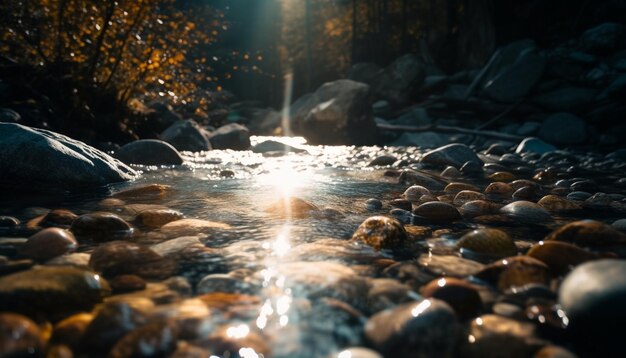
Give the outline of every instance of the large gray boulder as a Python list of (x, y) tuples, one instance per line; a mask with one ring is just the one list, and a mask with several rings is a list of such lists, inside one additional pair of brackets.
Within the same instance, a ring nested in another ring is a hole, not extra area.
[(0, 185), (14, 188), (27, 189), (73, 189), (79, 187), (99, 186), (132, 179), (137, 175), (135, 171), (116, 159), (100, 151), (81, 142), (51, 131), (27, 127), (22, 125), (11, 123), (0, 123)]
[(193, 120), (189, 119), (190, 120), (181, 120), (174, 123), (161, 134), (161, 139), (171, 144), (178, 150), (196, 152), (210, 150), (212, 149), (211, 144), (208, 138), (209, 133)]
[(154, 165), (180, 165), (184, 161), (179, 152), (170, 144), (160, 140), (146, 139), (148, 140), (138, 140), (127, 144), (121, 147), (115, 154), (118, 159), (127, 164)]
[(324, 84), (316, 92), (305, 99), (296, 101), (292, 110), (291, 129), (297, 134), (304, 136), (311, 144), (334, 145), (347, 145), (351, 144), (360, 145), (375, 144), (377, 137), (377, 130), (372, 111), (372, 96), (368, 85), (349, 80), (340, 80)]
[(588, 136), (587, 131), (587, 126), (585, 121), (572, 114), (565, 112), (559, 112), (548, 117), (541, 125), (539, 132), (539, 137), (547, 142), (559, 145), (580, 144), (585, 142)]
[(375, 83), (374, 88), (376, 95), (387, 100), (393, 104), (398, 105), (402, 105), (407, 103), (414, 91), (421, 87), (424, 81), (426, 75), (424, 66), (417, 56), (409, 54), (401, 57), (397, 59), (381, 73), (379, 75)]
[(526, 50), (510, 65), (503, 68), (503, 70), (487, 82), (484, 88), (485, 93), (491, 98), (497, 101), (506, 102), (514, 102), (520, 99), (529, 93), (532, 88), (538, 83), (542, 76), (546, 65), (546, 61), (545, 57), (530, 50)]
[(240, 124), (232, 123), (223, 126), (212, 132), (209, 138), (211, 144), (214, 149), (222, 149), (245, 150), (249, 149), (251, 144), (250, 141), (250, 131), (244, 126)]

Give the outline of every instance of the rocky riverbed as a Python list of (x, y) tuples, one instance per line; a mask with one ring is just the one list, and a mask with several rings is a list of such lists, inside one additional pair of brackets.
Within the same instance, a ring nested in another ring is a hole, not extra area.
[(87, 193), (57, 192), (48, 196), (4, 193), (0, 211), (0, 356), (219, 357), (532, 357), (617, 356), (623, 349), (619, 327), (626, 319), (626, 260), (626, 155), (622, 150), (608, 154), (551, 150), (545, 151), (530, 139), (513, 148), (502, 144), (479, 148), (454, 143), (429, 151), (414, 147), (311, 147), (296, 138), (253, 137), (251, 151), (181, 152), (182, 166), (133, 166), (137, 179)]

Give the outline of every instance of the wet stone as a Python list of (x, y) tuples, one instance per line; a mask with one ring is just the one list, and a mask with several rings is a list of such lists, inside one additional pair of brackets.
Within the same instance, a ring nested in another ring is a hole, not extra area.
[(580, 265), (565, 278), (559, 290), (559, 301), (569, 320), (567, 330), (577, 351), (583, 356), (621, 356), (623, 351), (623, 336), (618, 328), (626, 319), (626, 310), (623, 303), (626, 299), (626, 262), (619, 260), (599, 260)]
[(412, 187), (407, 188), (405, 192), (403, 193), (403, 197), (407, 200), (411, 202), (416, 202), (420, 201), (420, 198), (425, 195), (431, 195), (431, 192), (426, 188), (422, 186), (416, 185), (410, 186)]
[(467, 202), (461, 206), (460, 211), (464, 217), (472, 218), (485, 215), (497, 214), (503, 206), (489, 201), (483, 200), (473, 200), (468, 202)]
[(453, 200), (453, 204), (457, 206), (461, 206), (468, 202), (476, 200), (483, 200), (485, 199), (485, 195), (481, 193), (476, 191), (467, 190), (463, 190), (459, 192), (458, 192), (454, 198)]
[(370, 349), (361, 347), (351, 347), (343, 350), (335, 354), (331, 354), (326, 358), (344, 358), (348, 357), (353, 358), (383, 358), (380, 354)]
[(598, 247), (619, 245), (626, 243), (626, 234), (615, 229), (611, 226), (598, 221), (588, 220), (583, 220), (566, 224), (546, 236), (546, 240), (552, 240), (566, 242), (580, 246)]
[(138, 223), (149, 228), (158, 228), (173, 221), (183, 219), (183, 214), (177, 211), (169, 209), (157, 209), (155, 210), (147, 210), (142, 212), (138, 214), (136, 219)]
[(418, 265), (436, 276), (444, 276), (448, 277), (464, 278), (475, 274), (482, 270), (485, 266), (482, 264), (475, 261), (462, 258), (457, 256), (447, 255), (423, 255), (418, 258)]
[(447, 178), (452, 178), (450, 179), (458, 178), (462, 177), (462, 173), (456, 168), (452, 166), (448, 166), (441, 172), (441, 176)]
[(440, 202), (430, 202), (422, 204), (413, 210), (413, 214), (420, 217), (424, 218), (428, 220), (437, 221), (452, 221), (459, 220), (461, 216), (458, 210), (452, 205), (448, 203)]
[(113, 358), (148, 357), (163, 356), (167, 356), (176, 350), (177, 344), (178, 328), (175, 323), (165, 320), (152, 322), (134, 330), (129, 333), (116, 343), (109, 353), (108, 357)]
[(494, 262), (486, 267), (480, 272), (475, 275), (478, 278), (494, 285), (503, 292), (514, 287), (523, 286), (534, 283), (547, 285), (551, 277), (549, 267), (544, 263), (536, 259), (526, 256), (515, 256)]
[(477, 318), (471, 321), (465, 343), (460, 346), (459, 354), (464, 357), (475, 358), (493, 356), (494, 352), (503, 352), (503, 356), (514, 358), (520, 358), (531, 357), (534, 352), (539, 348), (536, 342), (535, 329), (532, 323), (522, 322), (496, 315), (488, 314)]
[(44, 338), (38, 326), (28, 318), (19, 314), (9, 313), (0, 313), (0, 357), (36, 357), (42, 354), (44, 347)]
[(410, 201), (403, 199), (395, 199), (390, 201), (390, 205), (393, 207), (398, 208), (409, 211), (413, 210), (412, 209), (412, 205)]
[(228, 274), (212, 274), (204, 277), (196, 286), (196, 292), (199, 294), (203, 294), (219, 292), (243, 294), (252, 294), (258, 291), (261, 288), (248, 280), (238, 278)]
[(298, 198), (292, 197), (288, 197), (290, 198), (281, 199), (269, 206), (266, 210), (268, 213), (285, 218), (297, 218), (299, 219), (306, 218), (312, 215), (312, 212), (316, 212), (319, 211), (319, 208), (313, 204), (305, 200)]
[(511, 173), (507, 172), (495, 172), (489, 176), (489, 179), (494, 182), (504, 182), (506, 183), (511, 182), (517, 179), (516, 176)]
[(577, 201), (583, 201), (587, 199), (593, 195), (590, 193), (585, 192), (581, 191), (575, 191), (568, 194), (567, 197), (568, 200)]
[(145, 279), (163, 279), (173, 275), (176, 269), (176, 265), (174, 261), (163, 257), (149, 248), (135, 244), (121, 241), (115, 241), (107, 243), (101, 245), (93, 251), (89, 263), (90, 267), (101, 273), (106, 277), (113, 277), (118, 275), (129, 274), (136, 275)]
[(463, 257), (475, 260), (481, 262), (487, 262), (514, 255), (518, 252), (514, 242), (505, 231), (497, 229), (487, 229), (478, 229), (465, 234), (459, 241), (457, 245)]
[(119, 275), (114, 277), (108, 281), (111, 288), (114, 294), (131, 292), (135, 291), (139, 291), (145, 289), (147, 284), (145, 280), (138, 276), (134, 275)]
[(163, 199), (172, 191), (171, 187), (167, 185), (157, 184), (150, 184), (148, 185), (142, 186), (134, 188), (121, 191), (113, 194), (111, 198), (121, 199), (146, 200)]
[(481, 313), (483, 304), (479, 294), (475, 287), (465, 281), (450, 277), (446, 278), (439, 278), (432, 281), (426, 285), (421, 289), (421, 294), (426, 298), (435, 298), (443, 301), (450, 305), (454, 310), (457, 316), (461, 320), (466, 320), (475, 317)]
[(493, 182), (485, 188), (484, 192), (487, 196), (497, 198), (508, 198), (513, 194), (514, 190), (509, 184), (501, 182)]
[(618, 219), (612, 223), (612, 227), (620, 231), (625, 232), (626, 232), (626, 219)]
[(182, 219), (167, 223), (160, 228), (160, 232), (170, 238), (185, 236), (203, 235), (207, 235), (216, 231), (225, 230), (230, 230), (231, 226), (224, 223), (198, 219)]
[(368, 281), (370, 288), (367, 297), (368, 312), (373, 313), (381, 311), (385, 309), (391, 308), (399, 304), (414, 300), (419, 297), (416, 293), (412, 291), (410, 287), (394, 279), (382, 278), (377, 278)]
[(96, 353), (109, 352), (114, 345), (127, 334), (145, 323), (146, 318), (144, 313), (128, 304), (123, 302), (112, 302), (106, 304), (100, 308), (85, 330), (81, 344), (81, 351), (92, 353)]
[(55, 324), (52, 336), (51, 341), (56, 344), (66, 345), (74, 350), (78, 350), (80, 346), (80, 342), (87, 327), (90, 324), (94, 317), (91, 313), (79, 313), (74, 315), (70, 316)]
[(353, 241), (363, 242), (377, 250), (386, 249), (397, 249), (406, 245), (407, 237), (406, 231), (401, 223), (395, 219), (383, 216), (375, 216), (367, 219), (358, 227), (352, 237)]
[(538, 201), (538, 204), (543, 207), (547, 210), (553, 212), (568, 212), (581, 210), (582, 208), (581, 206), (569, 200), (560, 197), (555, 195), (546, 195)]
[(403, 170), (399, 177), (399, 183), (407, 185), (413, 185), (422, 186), (430, 190), (441, 190), (444, 188), (444, 184), (439, 181), (419, 172), (411, 170)]
[(473, 185), (464, 183), (450, 183), (445, 187), (444, 192), (448, 193), (449, 194), (456, 194), (462, 191), (472, 191), (476, 192), (480, 190), (479, 188)]
[(102, 212), (97, 212), (79, 216), (72, 224), (71, 230), (79, 241), (86, 240), (91, 240), (101, 242), (117, 240), (131, 238), (133, 231), (131, 226), (125, 221), (115, 214)]
[(394, 164), (397, 160), (397, 158), (393, 156), (389, 155), (383, 155), (377, 157), (371, 161), (368, 165), (369, 166), (389, 166)]
[(73, 266), (79, 268), (85, 269), (89, 269), (88, 263), (91, 255), (87, 253), (72, 253), (61, 256), (58, 256), (44, 263), (49, 266)]
[(377, 313), (369, 319), (365, 327), (365, 335), (371, 345), (386, 356), (393, 357), (452, 357), (457, 341), (457, 335), (460, 329), (453, 309), (442, 301), (435, 299), (428, 299), (421, 301), (411, 302)]
[(7, 311), (20, 312), (35, 318), (41, 317), (58, 318), (68, 313), (84, 310), (89, 310), (111, 292), (108, 283), (92, 272), (70, 267), (36, 267), (32, 269), (0, 277), (0, 311)]
[(528, 251), (527, 255), (543, 262), (547, 264), (552, 272), (556, 275), (563, 275), (567, 273), (576, 266), (588, 261), (599, 259), (599, 255), (588, 251), (571, 244), (565, 242), (555, 241), (542, 241), (535, 245)]
[(477, 177), (482, 175), (483, 173), (483, 166), (482, 162), (468, 161), (463, 164), (460, 169), (460, 172), (464, 175), (471, 177)]
[(537, 194), (537, 190), (535, 188), (527, 186), (528, 187), (523, 187), (518, 189), (511, 195), (512, 199), (517, 200), (524, 200), (529, 201), (535, 198)]
[(456, 143), (444, 146), (428, 152), (421, 157), (420, 162), (442, 167), (448, 166), (452, 166), (460, 169), (465, 163), (470, 162), (475, 163), (482, 167), (483, 163), (472, 149), (463, 144)]
[(70, 211), (61, 209), (57, 209), (51, 211), (44, 216), (38, 225), (45, 228), (50, 227), (54, 227), (69, 228), (72, 224), (78, 217), (77, 215)]
[(551, 221), (551, 216), (544, 208), (534, 203), (526, 201), (516, 201), (501, 208), (500, 211), (515, 220), (522, 223), (529, 224), (539, 224)]
[(382, 209), (383, 205), (383, 204), (380, 200), (372, 198), (373, 199), (368, 199), (365, 204), (366, 208), (371, 211), (379, 210)]
[(39, 261), (45, 261), (71, 252), (77, 249), (78, 245), (72, 233), (66, 230), (55, 228), (49, 228), (41, 231), (30, 237), (26, 243), (21, 247), (20, 252), (21, 256), (33, 259)]

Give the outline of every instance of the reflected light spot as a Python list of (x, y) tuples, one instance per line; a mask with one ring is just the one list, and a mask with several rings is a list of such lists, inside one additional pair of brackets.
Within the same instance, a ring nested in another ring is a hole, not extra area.
[(473, 335), (469, 335), (468, 338), (468, 342), (471, 343), (475, 343), (476, 340), (474, 336)]
[(229, 327), (226, 332), (228, 337), (238, 339), (246, 337), (249, 334), (250, 330), (248, 326), (244, 324), (241, 324), (241, 325), (233, 327)]
[(273, 242), (272, 247), (273, 252), (276, 256), (280, 257), (284, 256), (288, 253), (291, 248), (291, 246), (288, 239), (288, 235), (283, 233), (284, 234), (279, 234), (275, 241)]
[(290, 297), (286, 295), (282, 295), (277, 301), (276, 305), (277, 313), (280, 315), (284, 315), (289, 310), (291, 302), (291, 297)]
[(414, 317), (418, 317), (421, 314), (432, 305), (430, 300), (424, 300), (414, 308), (412, 309), (411, 313)]
[(283, 327), (287, 325), (288, 323), (288, 316), (284, 315), (280, 317), (279, 322), (280, 326)]
[(344, 350), (338, 354), (337, 358), (352, 358), (352, 354), (351, 351), (347, 350)]
[(441, 278), (437, 283), (439, 287), (443, 287), (446, 285), (446, 281), (445, 278)]
[(480, 326), (483, 325), (483, 321), (482, 318), (478, 317), (480, 318), (476, 318), (475, 323), (476, 321), (476, 324)]
[(253, 348), (245, 347), (239, 350), (239, 356), (243, 358), (258, 358), (260, 357)]

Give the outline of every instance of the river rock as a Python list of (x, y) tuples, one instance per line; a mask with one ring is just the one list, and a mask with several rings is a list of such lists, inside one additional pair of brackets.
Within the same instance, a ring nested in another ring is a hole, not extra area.
[(429, 202), (422, 204), (413, 210), (413, 214), (420, 217), (430, 220), (435, 221), (453, 221), (457, 220), (461, 218), (459, 211), (453, 205), (443, 202), (436, 201), (432, 202)]
[(547, 264), (552, 272), (557, 275), (563, 275), (567, 273), (576, 266), (585, 262), (598, 259), (601, 256), (565, 242), (555, 241), (542, 241), (532, 247), (526, 254)]
[(74, 251), (78, 248), (78, 244), (73, 234), (69, 231), (57, 228), (47, 228), (30, 237), (26, 243), (21, 247), (20, 254), (25, 257), (40, 261), (45, 261)]
[(460, 211), (464, 217), (471, 218), (486, 215), (492, 215), (498, 213), (502, 206), (498, 204), (489, 201), (483, 200), (473, 200), (468, 202), (467, 202), (461, 206)]
[(233, 123), (219, 127), (217, 130), (213, 131), (209, 137), (209, 141), (214, 149), (248, 150), (250, 147), (250, 131), (244, 125)]
[(171, 126), (161, 133), (160, 138), (174, 147), (178, 150), (195, 152), (211, 150), (212, 148), (208, 138), (208, 134), (199, 124), (192, 120), (188, 119), (175, 122)]
[(457, 206), (461, 206), (468, 202), (470, 202), (476, 200), (483, 200), (485, 199), (485, 195), (481, 193), (475, 191), (469, 190), (462, 190), (456, 194), (453, 200), (453, 204)]
[(32, 269), (0, 277), (0, 311), (8, 311), (19, 312), (35, 318), (62, 318), (65, 314), (84, 310), (89, 310), (111, 292), (108, 283), (95, 273), (72, 267), (36, 267)]
[(141, 326), (146, 322), (146, 317), (145, 313), (125, 302), (111, 302), (104, 305), (98, 310), (96, 315), (86, 328), (84, 332), (81, 344), (81, 351), (96, 353), (109, 352), (112, 347), (122, 338), (128, 333)]
[(95, 317), (90, 313), (77, 313), (79, 314), (72, 315), (55, 324), (52, 334), (51, 341), (55, 344), (65, 345), (77, 351), (80, 346), (80, 342), (87, 327), (93, 319)]
[(435, 298), (444, 301), (453, 308), (460, 320), (466, 320), (477, 316), (482, 310), (482, 301), (477, 289), (472, 285), (462, 280), (448, 277), (436, 279), (421, 288), (421, 294), (426, 298)]
[(526, 201), (516, 201), (501, 208), (500, 211), (518, 222), (529, 224), (540, 224), (548, 222), (552, 220), (549, 212), (537, 204)]
[(367, 308), (369, 313), (373, 313), (381, 311), (415, 299), (419, 297), (408, 285), (399, 282), (398, 280), (386, 278), (377, 278), (375, 279), (370, 279), (369, 282), (370, 287), (367, 298)]
[(504, 102), (513, 102), (525, 96), (537, 83), (542, 77), (546, 63), (545, 57), (532, 51), (526, 50), (520, 54), (516, 61), (487, 82), (484, 88), (485, 93), (491, 98), (497, 101)]
[(305, 102), (297, 112), (292, 115), (292, 128), (296, 134), (303, 135), (311, 144), (325, 144), (332, 145), (351, 144), (362, 145), (373, 144), (376, 140), (378, 134), (371, 107), (372, 96), (368, 85), (348, 80), (340, 80), (324, 84), (312, 95)]
[(452, 357), (457, 343), (457, 335), (460, 329), (453, 310), (448, 304), (436, 299), (427, 299), (425, 300), (408, 303), (377, 313), (370, 318), (365, 327), (365, 336), (375, 349), (389, 357)]
[(532, 137), (528, 137), (523, 140), (517, 147), (515, 152), (518, 154), (527, 153), (532, 153), (543, 154), (557, 150), (557, 148), (552, 145), (545, 142), (537, 138)]
[(623, 233), (602, 222), (591, 220), (583, 220), (566, 224), (555, 230), (546, 237), (546, 240), (553, 240), (565, 242), (581, 246), (586, 246), (597, 247), (619, 245), (626, 243), (626, 234)]
[(541, 206), (547, 210), (551, 212), (567, 212), (578, 211), (582, 209), (580, 205), (570, 200), (554, 195), (546, 195), (539, 200), (537, 204)]
[(355, 358), (384, 358), (380, 354), (372, 350), (367, 348), (357, 347), (351, 347), (335, 354), (331, 354), (326, 358), (348, 358), (346, 357)]
[(453, 143), (433, 150), (426, 153), (420, 158), (420, 162), (439, 167), (453, 166), (460, 169), (466, 162), (472, 162), (477, 164), (482, 167), (484, 163), (482, 161), (471, 148), (463, 144), (457, 143)]
[(472, 358), (493, 357), (528, 358), (538, 349), (535, 327), (532, 323), (518, 321), (497, 315), (489, 314), (477, 318), (471, 322), (466, 338), (466, 343), (462, 345), (459, 351), (459, 356)]
[(294, 197), (287, 197), (289, 198), (280, 199), (274, 203), (269, 206), (266, 210), (268, 213), (285, 218), (304, 218), (308, 217), (312, 215), (312, 213), (319, 212), (319, 208), (311, 203), (302, 199)]
[(458, 241), (457, 246), (460, 250), (463, 257), (473, 259), (477, 261), (484, 262), (491, 261), (505, 257), (516, 255), (517, 248), (514, 242), (505, 231), (497, 229), (486, 228), (474, 230), (466, 234)]
[(423, 255), (418, 258), (418, 265), (436, 276), (441, 276), (463, 278), (473, 275), (481, 271), (485, 266), (482, 264), (475, 261), (462, 258), (457, 256), (447, 255)]
[(389, 166), (393, 164), (398, 160), (395, 156), (389, 155), (381, 155), (372, 160), (368, 165), (369, 166)]
[(144, 140), (139, 140), (126, 144), (116, 151), (115, 155), (118, 159), (127, 164), (154, 165), (181, 165), (184, 161), (177, 149), (170, 144), (160, 140), (146, 139)]
[(411, 202), (419, 202), (420, 198), (425, 195), (431, 195), (431, 192), (426, 188), (422, 186), (416, 185), (410, 186), (412, 187), (407, 188), (403, 194), (404, 198)]
[(163, 226), (169, 223), (174, 221), (183, 219), (184, 215), (177, 211), (170, 209), (153, 209), (140, 212), (137, 216), (136, 219), (138, 223), (149, 228), (158, 228)]
[(384, 216), (375, 216), (367, 219), (357, 228), (352, 237), (352, 240), (365, 243), (377, 250), (386, 249), (397, 249), (407, 245), (407, 234), (402, 224), (395, 219)]
[(517, 287), (525, 286), (529, 284), (538, 284), (547, 285), (551, 278), (548, 266), (544, 263), (531, 257), (525, 256), (514, 256), (491, 263), (474, 276), (496, 286), (502, 291)]
[(130, 238), (133, 232), (132, 227), (125, 221), (115, 214), (104, 212), (96, 212), (85, 214), (78, 217), (73, 223), (70, 230), (75, 234), (79, 241), (86, 240), (91, 240), (101, 242)]
[(0, 216), (0, 228), (2, 229), (9, 228), (13, 228), (19, 225), (20, 223), (19, 219), (9, 216)]
[(127, 334), (115, 344), (109, 353), (108, 358), (114, 358), (147, 357), (166, 357), (176, 350), (179, 330), (175, 322), (164, 320), (158, 320), (149, 323), (134, 330)]
[(234, 275), (224, 274), (210, 274), (201, 279), (196, 286), (196, 292), (199, 294), (203, 294), (221, 292), (225, 293), (246, 294), (254, 294), (260, 287), (247, 280), (236, 277)]
[(124, 274), (132, 274), (147, 279), (162, 279), (170, 277), (176, 271), (176, 266), (173, 260), (163, 257), (149, 248), (126, 242), (120, 241), (114, 241), (100, 245), (94, 250), (91, 256), (89, 263), (90, 267), (101, 273), (106, 277), (112, 277)]
[(274, 153), (278, 152), (283, 153), (302, 153), (306, 152), (306, 150), (289, 145), (278, 141), (271, 140), (267, 140), (254, 145), (251, 149), (252, 152), (257, 153)]
[(36, 357), (42, 354), (44, 346), (44, 337), (38, 326), (28, 318), (19, 314), (9, 313), (0, 313), (0, 357)]
[(618, 328), (626, 319), (626, 309), (623, 303), (626, 299), (626, 262), (619, 260), (612, 260), (604, 259), (583, 264), (574, 269), (564, 280), (559, 290), (559, 303), (569, 319), (567, 330), (573, 343), (582, 356), (620, 356), (623, 351), (623, 337)]
[(43, 228), (54, 227), (65, 228), (69, 228), (77, 217), (79, 216), (68, 210), (60, 209), (56, 209), (49, 212), (44, 216), (41, 219), (36, 225)]
[(399, 177), (399, 183), (407, 185), (416, 185), (425, 187), (431, 190), (440, 190), (444, 188), (444, 184), (442, 182), (432, 178), (420, 172), (413, 170), (403, 170)]
[[(581, 119), (572, 114), (565, 112), (561, 112), (552, 115), (545, 119), (540, 128), (539, 133), (539, 137), (547, 142), (559, 145), (583, 144), (587, 139), (587, 124)], [(567, 128), (567, 130), (562, 129)]]
[(32, 128), (12, 123), (0, 123), (0, 182), (3, 186), (29, 190), (50, 188), (57, 189), (72, 189), (104, 185), (133, 179), (137, 174), (134, 170), (106, 154), (81, 142), (59, 134), (45, 130)]
[(619, 49), (623, 49), (626, 44), (626, 28), (623, 24), (610, 22), (607, 22), (587, 30), (582, 35), (579, 42), (580, 49), (595, 53), (604, 53)]

